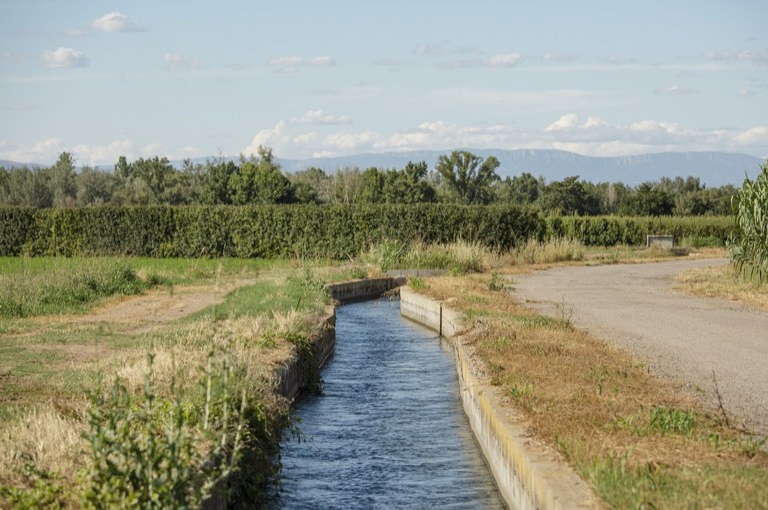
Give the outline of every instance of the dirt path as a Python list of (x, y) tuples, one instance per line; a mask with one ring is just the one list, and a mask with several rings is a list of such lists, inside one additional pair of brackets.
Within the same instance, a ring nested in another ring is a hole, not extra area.
[(211, 306), (224, 302), (227, 294), (239, 287), (254, 283), (254, 281), (241, 279), (194, 286), (175, 286), (171, 289), (163, 288), (154, 289), (140, 295), (109, 300), (83, 315), (47, 316), (31, 319), (39, 324), (39, 328), (35, 328), (25, 332), (20, 336), (27, 336), (39, 334), (50, 326), (63, 323), (73, 325), (107, 323), (120, 325), (122, 333), (139, 334), (154, 331), (171, 321), (187, 316)]
[(738, 416), (751, 430), (768, 435), (768, 314), (743, 307), (736, 303), (712, 298), (699, 298), (681, 294), (673, 289), (672, 277), (684, 270), (728, 263), (725, 259), (687, 260), (646, 264), (559, 268), (514, 278), (515, 292), (527, 305), (544, 313), (572, 320), (575, 326), (587, 330), (595, 336), (620, 346), (639, 358), (646, 360), (655, 374), (672, 380), (691, 390), (699, 390), (710, 405), (717, 406), (713, 371), (726, 409), (736, 425)]

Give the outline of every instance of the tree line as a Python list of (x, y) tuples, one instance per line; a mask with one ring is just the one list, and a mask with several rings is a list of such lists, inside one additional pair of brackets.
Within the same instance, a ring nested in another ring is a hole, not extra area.
[(413, 204), (417, 203), (500, 204), (530, 205), (546, 214), (591, 216), (598, 215), (655, 216), (725, 215), (731, 213), (731, 199), (737, 189), (731, 185), (708, 189), (697, 177), (663, 178), (659, 181), (630, 186), (619, 182), (590, 183), (575, 176), (551, 182), (527, 172), (502, 179), (497, 172), (500, 162), (493, 156), (484, 159), (466, 151), (456, 151), (439, 157), (434, 169), (430, 169), (426, 162), (409, 163), (402, 169), (367, 168), (343, 168), (329, 174), (318, 168), (309, 168), (293, 173), (283, 172), (269, 148), (261, 147), (256, 156), (235, 161), (220, 159), (196, 165), (187, 159), (179, 170), (165, 158), (140, 158), (132, 162), (121, 156), (111, 172), (85, 166), (77, 172), (73, 155), (64, 151), (53, 166), (45, 168), (0, 168), (0, 205), (25, 206), (40, 208), (104, 205), (223, 205), (314, 203), (319, 204), (361, 204), (370, 203)]

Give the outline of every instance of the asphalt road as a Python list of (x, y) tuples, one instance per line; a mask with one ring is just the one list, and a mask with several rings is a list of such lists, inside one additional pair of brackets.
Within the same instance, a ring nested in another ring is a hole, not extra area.
[(728, 263), (725, 259), (686, 259), (679, 261), (643, 264), (558, 268), (515, 278), (513, 286), (518, 297), (530, 307), (554, 316), (570, 316), (575, 326), (588, 331), (596, 337), (615, 344), (648, 363), (655, 374), (693, 390), (704, 390), (703, 398), (712, 406), (717, 406), (713, 371), (727, 412), (733, 423), (746, 425), (749, 429), (763, 435), (768, 434), (768, 314), (743, 307), (737, 303), (718, 299), (692, 297), (673, 290), (672, 278), (683, 270)]

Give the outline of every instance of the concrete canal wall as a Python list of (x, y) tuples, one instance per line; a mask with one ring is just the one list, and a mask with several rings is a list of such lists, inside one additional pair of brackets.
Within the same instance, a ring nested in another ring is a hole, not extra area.
[(463, 315), (445, 307), (441, 303), (415, 293), (407, 288), (401, 288), (401, 314), (433, 329), (452, 340), (460, 383), (460, 393), (465, 411), (476, 439), (488, 463), (503, 499), (510, 508), (523, 509), (564, 509), (597, 508), (598, 504), (583, 480), (552, 451), (535, 443), (525, 429), (515, 422), (514, 411), (502, 404), (503, 393), (500, 388), (491, 385), (487, 377), (478, 376), (471, 359), (471, 354), (461, 342), (460, 335), (463, 324)]
[[(371, 299), (375, 299), (405, 283), (405, 277), (386, 277), (329, 284), (326, 287), (335, 302), (340, 304)], [(293, 356), (287, 363), (279, 368), (276, 373), (276, 390), (279, 394), (292, 401), (307, 383), (309, 375), (305, 372), (300, 353), (298, 348), (294, 348)], [(321, 368), (335, 348), (335, 324), (336, 320), (334, 307), (329, 307), (326, 316), (316, 330), (312, 341), (315, 359)]]
[[(514, 411), (503, 404), (504, 395), (501, 388), (492, 386), (488, 378), (478, 375), (469, 350), (461, 342), (460, 337), (464, 322), (464, 315), (405, 287), (400, 287), (401, 315), (432, 328), (452, 341), (464, 410), (468, 418), (474, 435), (490, 468), (502, 498), (511, 509), (572, 509), (595, 508), (599, 506), (585, 482), (551, 450), (533, 441), (529, 433), (515, 420)], [(404, 283), (404, 278), (380, 278), (329, 285), (328, 290), (337, 303), (374, 299)], [(276, 391), (292, 401), (308, 381), (297, 349), (292, 360), (277, 371)], [(315, 356), (321, 366), (335, 349), (335, 310), (330, 308), (314, 339)]]

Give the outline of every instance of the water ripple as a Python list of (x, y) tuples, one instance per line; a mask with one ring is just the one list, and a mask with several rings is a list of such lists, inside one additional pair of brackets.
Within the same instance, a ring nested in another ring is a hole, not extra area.
[(283, 471), (282, 488), (269, 504), (272, 509), (434, 508), (461, 509), (474, 508), (491, 509), (504, 508), (490, 474), (474, 440), (462, 410), (452, 353), (433, 332), (401, 317), (398, 302), (376, 301), (343, 306), (337, 310), (337, 351), (323, 370), (324, 392), (320, 397), (300, 397), (294, 407), (294, 416), (300, 417), (303, 441), (286, 443), (282, 449)]

